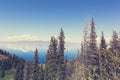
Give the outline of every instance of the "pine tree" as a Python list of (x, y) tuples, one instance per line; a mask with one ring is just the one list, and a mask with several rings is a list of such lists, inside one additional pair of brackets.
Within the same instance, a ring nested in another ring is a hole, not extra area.
[(118, 33), (115, 31), (113, 31), (113, 34), (112, 39), (110, 43), (110, 50), (113, 56), (114, 56), (112, 61), (112, 65), (113, 67), (111, 68), (115, 68), (111, 70), (114, 71), (115, 75), (120, 78), (120, 61), (115, 59), (119, 59), (120, 57), (120, 42), (118, 37)]
[(17, 64), (16, 73), (14, 77), (14, 80), (23, 80), (24, 70), (23, 72), (24, 68), (24, 61), (21, 59), (19, 64)]
[(111, 52), (112, 52), (117, 49), (118, 50), (120, 51), (120, 48), (118, 35), (116, 31), (113, 31), (112, 39), (110, 43), (110, 48)]
[(6, 77), (5, 76), (5, 64), (4, 59), (1, 63), (0, 68), (0, 78)]
[(39, 78), (38, 77), (39, 71), (39, 67), (38, 54), (38, 50), (36, 49), (34, 53), (34, 60), (32, 68), (31, 76), (31, 80), (38, 80)]
[(99, 79), (101, 80), (106, 79), (106, 75), (105, 71), (104, 71), (106, 67), (105, 66), (106, 62), (105, 64), (105, 52), (107, 48), (106, 42), (104, 37), (104, 33), (102, 31), (101, 44), (100, 42), (100, 47), (99, 60), (99, 68), (100, 72)]
[(44, 71), (42, 63), (41, 66), (39, 68), (39, 80), (44, 80)]
[[(87, 56), (88, 60), (88, 63), (87, 63), (89, 71), (88, 77), (90, 77), (94, 79), (95, 80), (99, 79), (98, 78), (98, 72), (99, 74), (98, 67), (99, 63), (98, 50), (96, 40), (97, 34), (96, 36), (95, 28), (95, 24), (93, 20), (93, 19), (92, 17), (91, 26), (90, 38), (89, 45), (89, 51), (88, 49), (89, 52)], [(90, 75), (89, 76), (89, 74), (90, 74)]]
[(81, 50), (82, 48), (84, 49), (80, 51), (82, 52), (84, 56), (83, 55), (84, 59), (84, 64), (87, 64), (86, 60), (87, 61), (88, 60), (87, 56), (89, 52), (88, 51), (90, 39), (89, 40), (90, 35), (89, 35), (88, 22), (86, 21), (83, 34), (82, 46)]
[(59, 41), (58, 54), (57, 53), (58, 59), (58, 72), (57, 70), (58, 74), (57, 73), (58, 77), (58, 80), (65, 80), (65, 69), (64, 64), (65, 66), (64, 61), (64, 54), (65, 46), (64, 48), (65, 40), (64, 42), (65, 39), (64, 32), (62, 28), (61, 29), (60, 36), (59, 37)]
[(31, 71), (32, 63), (28, 61), (26, 61), (24, 65), (25, 65), (24, 70), (24, 80), (30, 80), (30, 79), (31, 73), (30, 75)]
[(65, 66), (64, 64), (65, 70), (65, 74), (64, 77), (65, 75), (65, 80), (67, 80), (67, 76), (68, 72), (67, 73), (67, 68), (68, 56), (68, 49), (67, 52), (65, 60)]
[(56, 61), (58, 61), (57, 54), (58, 53), (57, 50), (58, 41), (54, 38), (56, 37), (51, 37), (51, 39), (49, 47), (48, 52), (46, 56), (46, 60), (47, 58), (46, 63), (47, 61), (46, 66), (46, 71), (47, 69), (46, 74), (46, 80), (56, 80), (57, 78), (57, 73), (56, 75), (57, 71), (57, 66), (58, 62)]
[[(81, 44), (80, 65), (79, 65), (80, 73), (81, 73), (80, 77), (79, 77), (80, 80), (84, 80), (85, 79), (85, 70), (86, 70), (85, 61), (86, 58), (85, 57), (87, 53), (87, 49), (86, 50), (84, 49), (85, 48), (84, 46), (85, 46), (85, 43), (82, 42)], [(86, 46), (86, 48), (89, 48)], [(84, 45), (83, 45), (84, 44)]]
[(50, 54), (49, 49), (48, 49), (46, 57), (46, 61), (45, 70), (45, 80), (49, 80), (49, 78), (48, 73), (49, 75), (48, 71), (50, 64), (49, 60), (50, 62)]
[(90, 36), (89, 34), (90, 32), (88, 28), (88, 23), (86, 19), (86, 21), (83, 34), (83, 39), (81, 43), (81, 51), (80, 60), (82, 72), (81, 80), (83, 80), (87, 78), (88, 77), (87, 72), (88, 74), (88, 61), (89, 61), (88, 57), (89, 51), (88, 52), (89, 48), (89, 46), (90, 38), (89, 40)]

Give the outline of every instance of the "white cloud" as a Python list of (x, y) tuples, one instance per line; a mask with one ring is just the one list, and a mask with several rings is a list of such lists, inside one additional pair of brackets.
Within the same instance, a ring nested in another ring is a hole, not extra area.
[[(1, 42), (0, 45), (3, 49), (4, 48), (15, 50), (19, 50), (25, 52), (34, 51), (36, 48), (40, 50), (47, 50), (50, 43), (48, 42), (50, 41), (45, 42), (47, 41), (27, 41), (23, 42), (25, 41), (19, 42), (20, 41), (16, 42)], [(68, 48), (69, 52), (71, 50), (76, 50), (80, 48), (80, 44), (79, 43), (67, 42), (65, 44), (66, 51)]]
[(18, 36), (14, 35), (16, 36), (11, 36), (7, 38), (7, 41), (36, 41), (41, 39), (37, 36), (26, 34), (23, 35), (16, 35)]
[(34, 42), (31, 41), (29, 42), (19, 42), (21, 43), (17, 42), (7, 43), (3, 43), (2, 46), (4, 46), (6, 48), (15, 50), (19, 50), (23, 52), (25, 52), (34, 51), (36, 48), (40, 50), (41, 48), (43, 50), (48, 48), (47, 45), (48, 47), (48, 43), (43, 42), (45, 43), (39, 42), (40, 43), (33, 41)]

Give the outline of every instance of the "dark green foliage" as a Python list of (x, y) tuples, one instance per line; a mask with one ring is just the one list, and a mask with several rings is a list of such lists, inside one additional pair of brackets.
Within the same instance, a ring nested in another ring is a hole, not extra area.
[(46, 56), (47, 61), (46, 59), (47, 63), (46, 61), (46, 79), (49, 80), (56, 80), (57, 76), (56, 74), (57, 72), (58, 67), (57, 66), (57, 62), (58, 64), (57, 59), (58, 61), (57, 54), (57, 40), (53, 37), (51, 37), (51, 39), (49, 47), (48, 52)]
[[(18, 57), (19, 56), (12, 55), (8, 52), (4, 51), (0, 49), (0, 55), (4, 56), (4, 58), (2, 57), (0, 57), (0, 75), (1, 77), (5, 77), (5, 71), (10, 70), (13, 68), (17, 69), (16, 68), (16, 66), (21, 63), (23, 63), (22, 67), (23, 65), (24, 67), (24, 60)], [(23, 74), (23, 72), (20, 73)], [(16, 75), (17, 75), (17, 74), (16, 73)], [(21, 78), (22, 78), (22, 77), (21, 76)]]
[(16, 74), (15, 75), (14, 80), (23, 80), (24, 72), (24, 60), (21, 59), (19, 63), (20, 64), (17, 64)]
[(0, 66), (0, 78), (6, 77), (5, 76), (5, 61), (2, 61), (1, 65)]
[(118, 35), (116, 31), (113, 31), (113, 34), (112, 39), (110, 43), (110, 50), (112, 57), (112, 61), (111, 59), (112, 62), (111, 67), (112, 65), (111, 69), (114, 74), (111, 75), (116, 76), (116, 78), (120, 78), (120, 72), (119, 74), (120, 66), (120, 59), (119, 61), (120, 57), (120, 38), (119, 40)]
[(31, 80), (38, 80), (39, 79), (38, 74), (39, 76), (39, 67), (38, 54), (38, 50), (36, 49), (34, 53), (34, 60), (31, 73)]
[(44, 80), (44, 74), (45, 76), (44, 72), (43, 65), (41, 64), (39, 71), (39, 80)]
[(99, 67), (98, 69), (99, 65), (98, 67), (99, 63), (99, 55), (97, 46), (96, 39), (97, 36), (95, 31), (95, 27), (94, 24), (95, 26), (93, 19), (92, 17), (91, 27), (90, 38), (88, 52), (90, 52), (86, 55), (88, 60), (86, 64), (87, 64), (86, 67), (91, 70), (88, 71), (91, 75), (88, 74), (88, 77), (96, 78), (94, 80), (98, 79), (99, 72), (98, 71)]
[(31, 73), (32, 63), (28, 61), (25, 61), (24, 68), (24, 80), (30, 80)]
[(62, 31), (62, 27), (61, 30), (59, 38), (59, 46), (58, 43), (57, 39), (56, 39), (53, 37), (51, 37), (51, 39), (48, 51), (46, 57), (46, 73), (45, 71), (46, 78), (45, 76), (46, 80), (65, 80), (65, 69), (64, 56), (64, 52), (65, 48), (64, 45), (65, 43), (64, 38), (65, 40), (63, 29)]
[(99, 76), (100, 80), (102, 79), (106, 79), (106, 75), (104, 70), (106, 69), (104, 69), (107, 65), (104, 64), (106, 63), (105, 60), (106, 60), (105, 57), (105, 53), (106, 47), (107, 49), (106, 43), (103, 32), (102, 31), (101, 44), (100, 42), (100, 47), (99, 60), (99, 72), (100, 70)]
[[(110, 48), (107, 48), (107, 46), (104, 36), (103, 31), (102, 34), (100, 45), (101, 46), (97, 47), (96, 36), (95, 28), (93, 19), (92, 18), (91, 28), (90, 37), (87, 38), (89, 38), (89, 42), (85, 43), (87, 40), (87, 39), (84, 35), (84, 39), (81, 49), (80, 60), (79, 62), (78, 57), (75, 61), (75, 65), (74, 63), (75, 66), (74, 71), (72, 77), (68, 80), (74, 80), (72, 79), (79, 80), (119, 80), (120, 78), (120, 37), (119, 39), (118, 35), (116, 31), (113, 32), (112, 40), (111, 38), (110, 44)], [(80, 64), (77, 64), (78, 63)]]
[(65, 39), (64, 33), (62, 27), (61, 29), (60, 36), (59, 37), (59, 41), (58, 52), (57, 56), (58, 58), (58, 62), (57, 60), (58, 64), (57, 62), (58, 68), (57, 75), (58, 77), (57, 76), (58, 80), (65, 80), (65, 69), (64, 58), (64, 54), (65, 46), (64, 48), (65, 43), (64, 39)]

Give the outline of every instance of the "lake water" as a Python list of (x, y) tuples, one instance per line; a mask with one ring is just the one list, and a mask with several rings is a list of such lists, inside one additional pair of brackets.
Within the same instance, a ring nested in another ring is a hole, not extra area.
[[(48, 44), (44, 44), (36, 43), (33, 44), (32, 42), (32, 44), (27, 42), (28, 43), (23, 42), (25, 43), (21, 42), (17, 43), (19, 42), (15, 43), (0, 43), (0, 48), (9, 52), (11, 53), (9, 54), (14, 54), (26, 60), (34, 61), (33, 60), (34, 56), (34, 51), (36, 47), (38, 50), (39, 60), (41, 63), (45, 63), (46, 61), (46, 57), (48, 46)], [(68, 59), (71, 59), (69, 60), (73, 59), (72, 60), (75, 59), (77, 55), (77, 49), (76, 47), (73, 48), (72, 48), (64, 53), (66, 57), (66, 53), (68, 53)], [(74, 48), (75, 48), (76, 48), (75, 50)]]

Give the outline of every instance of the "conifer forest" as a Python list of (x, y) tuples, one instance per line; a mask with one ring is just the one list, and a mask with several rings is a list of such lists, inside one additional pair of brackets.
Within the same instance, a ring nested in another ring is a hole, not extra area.
[[(64, 29), (62, 28), (61, 27), (60, 32), (57, 38), (52, 35), (51, 36), (51, 40), (50, 38), (49, 45), (47, 51), (46, 57), (45, 64), (41, 63), (39, 60), (40, 56), (38, 54), (39, 52), (37, 48), (34, 50), (34, 60), (32, 61), (26, 60), (16, 55), (12, 54), (7, 51), (0, 49), (0, 80), (120, 80), (120, 34), (116, 31), (114, 30), (112, 34), (110, 42), (106, 42), (106, 38), (103, 31), (101, 31), (100, 42), (99, 44), (97, 41), (97, 37), (98, 37), (96, 33), (96, 27), (94, 19), (92, 17), (90, 25), (89, 24), (90, 28), (89, 30), (87, 26), (84, 27), (83, 35), (79, 35), (82, 36), (81, 42), (80, 49), (78, 49), (77, 57), (73, 60), (68, 59), (69, 51), (65, 56), (65, 49), (67, 52), (67, 47), (64, 45), (66, 44), (65, 39)], [(7, 79), (8, 74), (10, 74), (12, 75), (8, 78)]]

